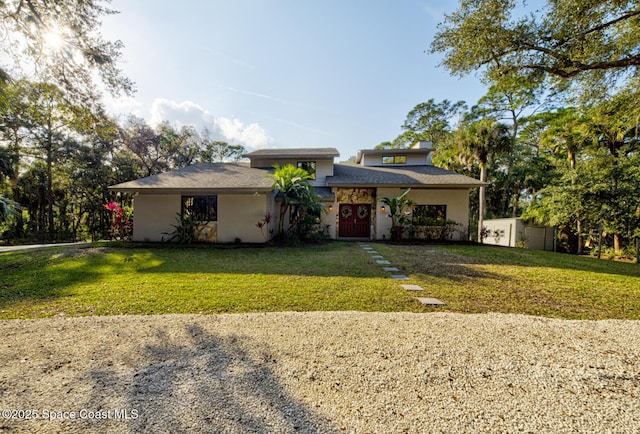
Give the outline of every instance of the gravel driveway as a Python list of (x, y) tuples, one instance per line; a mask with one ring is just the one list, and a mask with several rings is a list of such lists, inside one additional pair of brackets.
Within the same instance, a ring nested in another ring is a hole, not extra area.
[(340, 312), (336, 313), (280, 313), (206, 316), (188, 315), (62, 318), (0, 322), (0, 406), (3, 410), (0, 431), (23, 432), (293, 432), (373, 432), (640, 432), (640, 321), (572, 321), (499, 314), (486, 315)]

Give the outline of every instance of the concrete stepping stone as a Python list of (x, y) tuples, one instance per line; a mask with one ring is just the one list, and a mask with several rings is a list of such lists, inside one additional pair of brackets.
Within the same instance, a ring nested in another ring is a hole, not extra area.
[(388, 260), (383, 260), (380, 259), (376, 260), (376, 263), (382, 265), (389, 265), (392, 263)]
[(400, 274), (398, 275), (391, 275), (390, 277), (395, 280), (409, 280), (408, 276)]
[(371, 258), (374, 259), (384, 259), (384, 256), (380, 255), (372, 255)]
[(367, 246), (363, 246), (362, 248), (367, 251), (373, 251), (374, 249), (373, 247)]
[(385, 271), (392, 272), (398, 271), (400, 270), (396, 267), (383, 267), (384, 272)]
[(405, 290), (410, 291), (424, 291), (424, 288), (420, 287), (422, 286), (416, 285), (403, 284), (401, 285)]
[(446, 303), (445, 303), (440, 300), (436, 298), (417, 298), (418, 301), (425, 305), (446, 305)]
[(367, 253), (372, 254), (380, 254), (376, 251), (372, 250), (367, 250)]

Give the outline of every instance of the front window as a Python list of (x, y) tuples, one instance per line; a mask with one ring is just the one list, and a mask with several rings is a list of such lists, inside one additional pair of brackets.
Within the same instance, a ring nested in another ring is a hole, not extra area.
[(182, 196), (182, 208), (181, 210), (182, 216), (189, 215), (193, 216), (195, 221), (204, 222), (213, 222), (217, 221), (217, 196), (213, 195), (214, 196)]
[(301, 162), (297, 162), (297, 167), (302, 169), (309, 173), (311, 181), (316, 179), (316, 162), (314, 161), (299, 161)]
[(441, 225), (446, 223), (446, 205), (417, 205), (413, 207), (412, 218), (412, 224), (420, 226), (424, 226)]
[(407, 162), (407, 156), (405, 155), (394, 155), (392, 156), (383, 156), (382, 159), (382, 163), (385, 164), (406, 164)]

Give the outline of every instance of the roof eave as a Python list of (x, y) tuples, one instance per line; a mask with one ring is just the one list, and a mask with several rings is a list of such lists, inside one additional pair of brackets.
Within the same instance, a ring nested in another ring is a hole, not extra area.
[(136, 194), (136, 193), (147, 194), (202, 194), (206, 193), (209, 194), (213, 193), (220, 194), (253, 194), (257, 192), (262, 193), (269, 193), (274, 190), (270, 187), (253, 187), (231, 188), (184, 188), (174, 187), (170, 188), (154, 187), (121, 187), (113, 186), (107, 188), (112, 191)]
[(440, 189), (468, 189), (480, 187), (489, 185), (487, 183), (481, 184), (443, 184), (401, 183), (374, 183), (362, 182), (364, 183), (346, 182), (342, 183), (338, 182), (339, 183), (328, 183), (328, 187), (350, 188), (351, 187), (364, 187), (387, 188), (417, 188)]

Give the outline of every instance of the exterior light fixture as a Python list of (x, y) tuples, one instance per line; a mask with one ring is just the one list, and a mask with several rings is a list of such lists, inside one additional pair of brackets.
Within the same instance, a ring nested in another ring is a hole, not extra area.
[(380, 208), (382, 212), (385, 212), (386, 209), (384, 205), (382, 206), (380, 207), (382, 208)]

